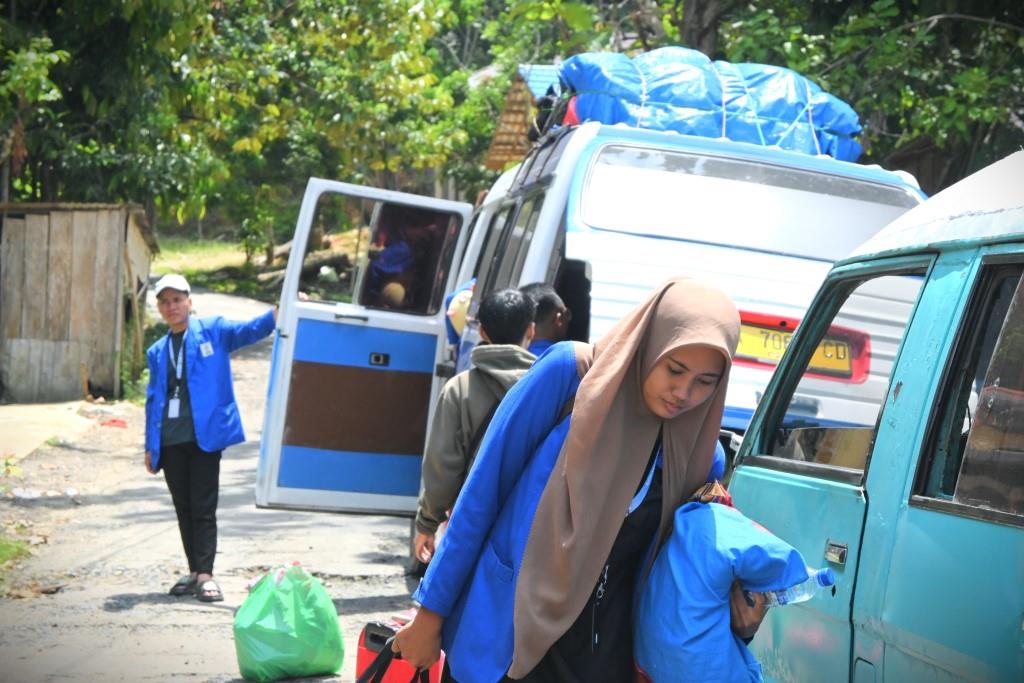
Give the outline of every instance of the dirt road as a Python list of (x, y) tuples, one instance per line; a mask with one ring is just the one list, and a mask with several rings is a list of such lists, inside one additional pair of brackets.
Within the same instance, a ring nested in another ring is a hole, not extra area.
[[(400, 518), (259, 510), (252, 502), (271, 347), (269, 340), (240, 351), (233, 360), (235, 386), (249, 442), (226, 450), (222, 461), (218, 550), (215, 572), (226, 596), (225, 603), (203, 604), (192, 598), (171, 598), (166, 591), (185, 567), (173, 509), (162, 476), (147, 475), (142, 462), (143, 409), (124, 402), (104, 405), (84, 404), (83, 411), (96, 425), (70, 439), (55, 438), (20, 461), (21, 477), (7, 483), (19, 489), (19, 497), (0, 498), (0, 523), (33, 541), (33, 556), (16, 567), (0, 600), (0, 681), (239, 681), (232, 627), (233, 613), (246, 596), (246, 583), (270, 567), (298, 561), (322, 578), (337, 608), (346, 645), (345, 667), (337, 677), (316, 680), (353, 681), (356, 638), (365, 621), (388, 616), (409, 606), (409, 588), (402, 569), (410, 522)], [(267, 309), (266, 303), (217, 295), (194, 294), (197, 314), (247, 318)]]

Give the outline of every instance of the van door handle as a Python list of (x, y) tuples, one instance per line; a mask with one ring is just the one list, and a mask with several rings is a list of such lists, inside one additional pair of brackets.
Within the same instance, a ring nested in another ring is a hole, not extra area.
[(369, 320), (368, 316), (364, 315), (343, 313), (335, 313), (335, 320), (343, 320), (341, 319), (349, 320), (355, 320), (363, 322), (368, 322)]
[(848, 546), (844, 543), (839, 543), (828, 540), (826, 545), (825, 558), (829, 563), (840, 565), (845, 565), (848, 552)]
[(455, 364), (451, 362), (443, 362), (435, 365), (435, 376), (444, 379), (452, 378), (455, 374)]

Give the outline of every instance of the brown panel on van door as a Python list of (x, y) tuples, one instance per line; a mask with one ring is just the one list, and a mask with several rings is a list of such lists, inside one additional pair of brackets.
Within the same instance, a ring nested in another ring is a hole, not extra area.
[(390, 371), (299, 361), (292, 365), (291, 382), (287, 404), (283, 442), (287, 445), (333, 450), (397, 454), (421, 456), (425, 441), (431, 381), (430, 373)]

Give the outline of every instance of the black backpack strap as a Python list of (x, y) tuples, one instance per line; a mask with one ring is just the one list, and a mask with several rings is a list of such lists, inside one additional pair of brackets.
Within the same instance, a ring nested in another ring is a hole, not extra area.
[(500, 398), (493, 405), (488, 413), (475, 432), (469, 446), (469, 453), (471, 456), (475, 454), (486, 431), (488, 426), (501, 402)]
[(474, 456), (485, 433), (489, 424), (491, 421), (507, 390), (502, 387), (491, 377), (485, 373), (481, 373), (481, 376), (488, 385), (495, 396), (495, 401), (487, 414), (483, 420), (478, 426), (472, 437), (469, 447), (469, 455)]
[[(476, 455), (476, 451), (480, 446), (480, 442), (483, 438), (483, 434), (487, 432), (487, 427), (494, 418), (498, 411), (498, 407), (502, 404), (502, 400), (505, 396), (504, 392), (498, 394), (493, 405), (484, 417), (473, 433), (473, 437), (469, 442), (469, 454), (471, 457)], [(487, 377), (488, 382), (494, 382)], [(490, 387), (494, 391), (494, 386)]]

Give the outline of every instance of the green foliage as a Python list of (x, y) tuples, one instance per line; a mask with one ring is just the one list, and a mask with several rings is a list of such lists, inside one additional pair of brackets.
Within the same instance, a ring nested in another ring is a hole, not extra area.
[[(27, 154), (25, 139), (25, 127), (37, 116), (43, 119), (52, 117), (52, 112), (47, 109), (48, 104), (61, 100), (62, 94), (51, 78), (50, 72), (53, 67), (68, 60), (69, 54), (62, 50), (54, 50), (49, 37), (31, 37), (26, 44), (16, 49), (7, 49), (5, 56), (6, 67), (0, 70), (0, 164), (10, 161), (15, 173), (19, 172)], [(0, 33), (4, 29), (0, 23)]]
[(4, 112), (20, 107), (33, 105), (40, 102), (53, 102), (59, 100), (62, 96), (57, 86), (50, 78), (50, 70), (55, 65), (68, 60), (69, 56), (66, 51), (52, 49), (52, 41), (44, 36), (31, 38), (27, 47), (17, 50), (7, 50), (6, 57), (7, 66), (0, 73), (0, 98), (3, 98)]
[[(20, 477), (21, 475), (21, 470), (13, 456), (5, 453), (0, 460), (0, 495), (7, 494), (11, 488), (9, 484), (10, 479)], [(4, 562), (2, 554), (0, 554), (0, 565)], [(3, 537), (0, 533), (0, 542), (3, 542)]]
[(143, 368), (137, 376), (133, 376), (125, 371), (122, 366), (121, 388), (123, 394), (122, 399), (130, 402), (136, 405), (144, 405), (146, 398), (146, 391), (149, 380), (149, 371), (148, 366)]
[(22, 540), (9, 538), (0, 534), (0, 568), (8, 563), (28, 556), (30, 553), (28, 544)]
[(0, 478), (5, 480), (11, 477), (17, 477), (21, 475), (21, 469), (17, 466), (16, 462), (12, 456), (5, 455), (2, 462), (2, 466), (0, 466)]
[(524, 2), (509, 3), (507, 9), (487, 23), (484, 36), (492, 41), (492, 53), (497, 63), (512, 67), (519, 63), (543, 63), (598, 48), (598, 38), (602, 35), (598, 9), (589, 4), (559, 0), (532, 0)]
[(164, 208), (198, 206), (205, 187), (202, 179), (225, 172), (201, 140), (179, 135), (179, 104), (188, 97), (187, 84), (172, 66), (191, 48), (193, 38), (208, 19), (200, 0), (73, 0), (69, 2), (45, 1), (34, 3), (30, 12), (25, 3), (18, 3), (15, 23), (0, 33), (3, 50), (22, 50), (40, 40), (52, 41), (57, 53), (71, 56), (52, 65), (50, 77), (63, 95), (25, 125), (26, 166), (13, 184), (17, 199), (60, 199), (77, 201), (153, 201)]
[(472, 197), (495, 178), (481, 165), (514, 70), (521, 63), (548, 63), (588, 49), (644, 50), (679, 42), (686, 14), (720, 10), (716, 58), (783, 64), (805, 74), (855, 107), (864, 124), (865, 161), (894, 165), (913, 151), (933, 149), (945, 185), (1024, 143), (1023, 12), (1016, 1), (846, 0), (839, 2), (780, 0), (766, 7), (727, 0), (655, 0), (651, 2), (593, 3), (564, 0), (399, 0), (371, 3), (348, 0), (233, 0), (43, 0), (18, 4), (0, 20), (0, 160), (11, 159), (13, 199), (142, 202), (167, 220), (202, 218), (210, 211), (233, 227), (249, 258), (291, 235), (305, 182), (311, 175), (431, 194), (437, 180), (452, 179), (464, 196)]
[[(928, 191), (934, 191), (1017, 149), (1024, 141), (1024, 124), (1019, 117), (1024, 108), (1024, 27), (1020, 4), (1007, 1), (986, 3), (984, 16), (970, 14), (966, 3), (946, 3), (939, 12), (934, 1), (901, 2), (878, 0), (868, 3), (842, 3), (833, 14), (823, 13), (821, 3), (784, 2), (777, 11), (746, 8), (722, 27), (729, 60), (779, 63), (801, 72), (854, 106), (866, 128), (860, 139), (866, 151), (864, 161), (891, 165), (909, 150), (936, 147), (948, 171)], [(964, 4), (965, 13), (956, 13), (957, 4)]]

